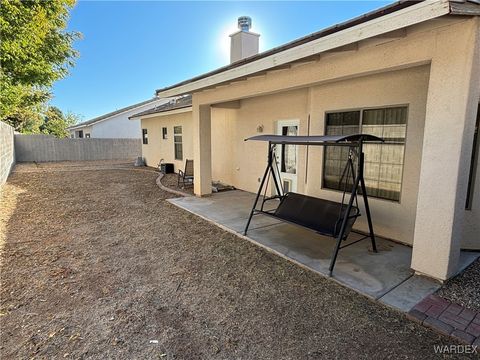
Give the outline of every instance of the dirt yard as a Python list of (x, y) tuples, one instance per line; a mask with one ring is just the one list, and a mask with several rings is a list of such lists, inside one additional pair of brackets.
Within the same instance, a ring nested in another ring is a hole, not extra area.
[(454, 342), (409, 321), (401, 314), (371, 301), (316, 274), (304, 270), (163, 201), (172, 195), (160, 190), (154, 183), (158, 173), (133, 168), (124, 164), (84, 164), (19, 166), (3, 189), (0, 212), (1, 288), (0, 319), (1, 333), (0, 358), (5, 359), (19, 358), (176, 359), (315, 359), (434, 358), (434, 344), (446, 345)]

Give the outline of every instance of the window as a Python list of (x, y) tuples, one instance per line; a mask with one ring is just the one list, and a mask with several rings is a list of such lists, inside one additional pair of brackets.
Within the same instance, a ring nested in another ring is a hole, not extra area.
[[(385, 144), (364, 144), (365, 162), (364, 175), (368, 196), (376, 197), (396, 201), (400, 200), (403, 171), (407, 113), (407, 106), (376, 109), (369, 109), (345, 112), (327, 113), (326, 118), (326, 135), (345, 135), (357, 133), (366, 133), (385, 138)], [(343, 170), (348, 157), (348, 148), (342, 147), (326, 147), (323, 176), (323, 186), (330, 189), (343, 190), (340, 181)]]
[(167, 139), (167, 127), (163, 127), (162, 130), (162, 139), (165, 139), (163, 140)]
[(480, 143), (478, 139), (478, 135), (480, 123), (480, 103), (478, 106), (476, 124), (474, 134), (472, 153), (470, 167), (469, 177), (467, 191), (466, 209), (470, 211), (472, 207), (473, 195), (474, 193), (475, 175), (477, 172), (478, 158)]
[(90, 133), (85, 133), (85, 138), (90, 138)]
[(175, 126), (174, 129), (174, 155), (176, 160), (183, 160), (183, 155), (182, 134), (182, 126)]
[(78, 132), (77, 130), (77, 138), (83, 138), (83, 130), (79, 130)]
[(142, 129), (142, 140), (144, 145), (148, 144), (148, 133), (147, 129)]

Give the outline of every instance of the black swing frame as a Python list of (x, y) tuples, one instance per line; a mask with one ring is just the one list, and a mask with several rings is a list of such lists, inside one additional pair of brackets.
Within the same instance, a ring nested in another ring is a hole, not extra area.
[[(339, 250), (363, 240), (370, 238), (373, 252), (377, 252), (375, 237), (364, 177), (364, 167), (365, 159), (363, 148), (363, 143), (381, 143), (385, 140), (375, 136), (366, 134), (356, 134), (354, 135), (324, 136), (296, 136), (262, 135), (252, 137), (244, 140), (251, 140), (268, 141), (268, 157), (267, 166), (263, 176), (243, 234), (246, 235), (253, 216), (260, 214), (266, 215), (295, 225), (301, 226), (320, 234), (325, 234), (300, 224), (275, 216), (274, 210), (264, 210), (265, 202), (276, 199), (282, 201), (286, 195), (280, 185), (280, 173), (275, 155), (276, 147), (281, 144), (315, 146), (349, 146), (349, 156), (340, 181), (351, 172), (353, 182), (348, 203), (342, 220), (340, 229), (337, 235), (326, 235), (336, 237), (336, 241), (329, 268), (329, 276), (331, 276), (336, 262)], [(351, 225), (360, 214), (358, 206), (357, 195), (360, 187), (369, 229), (368, 235), (349, 228), (347, 224), (351, 221)], [(365, 236), (357, 240), (342, 246), (341, 242), (345, 240), (351, 231)], [(266, 196), (270, 174), (277, 195)], [(354, 152), (358, 156), (357, 170), (355, 175), (353, 157)], [(340, 209), (343, 209), (347, 186), (345, 185)], [(260, 208), (256, 209), (263, 191), (264, 193)], [(355, 202), (357, 206), (353, 207)], [(299, 196), (305, 195), (295, 194)], [(356, 208), (356, 212), (352, 213)]]

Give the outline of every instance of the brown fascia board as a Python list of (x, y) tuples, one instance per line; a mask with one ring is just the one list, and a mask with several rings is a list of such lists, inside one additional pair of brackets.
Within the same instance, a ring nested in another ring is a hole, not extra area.
[(156, 94), (171, 89), (226, 71), (263, 58), (309, 42), (357, 25), (400, 10), (419, 3), (426, 0), (415, 1), (407, 0), (405, 1), (398, 1), (394, 3), (370, 12), (364, 14), (360, 16), (332, 26), (272, 49), (250, 57), (240, 60), (236, 62), (190, 79), (178, 83), (167, 87), (156, 90)]

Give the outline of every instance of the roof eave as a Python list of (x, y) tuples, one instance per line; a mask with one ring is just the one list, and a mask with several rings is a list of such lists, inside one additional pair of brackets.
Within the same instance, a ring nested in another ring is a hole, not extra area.
[[(446, 0), (438, 0), (436, 1), (425, 1), (411, 5), (356, 25), (348, 26), (348, 24), (378, 12), (383, 8), (336, 26), (343, 26), (342, 30), (326, 35), (287, 49), (265, 56), (261, 54), (245, 59), (239, 64), (235, 63), (231, 65), (156, 91), (156, 97), (171, 97), (193, 92), (260, 72), (301, 59), (343, 46), (406, 27), (443, 16), (451, 13), (450, 1)], [(406, 3), (402, 1), (386, 7), (387, 8)]]
[(192, 111), (192, 107), (193, 106), (189, 105), (187, 106), (181, 107), (164, 111), (155, 112), (144, 114), (143, 115), (142, 113), (133, 115), (128, 119), (131, 120), (144, 119), (162, 116), (173, 115)]

